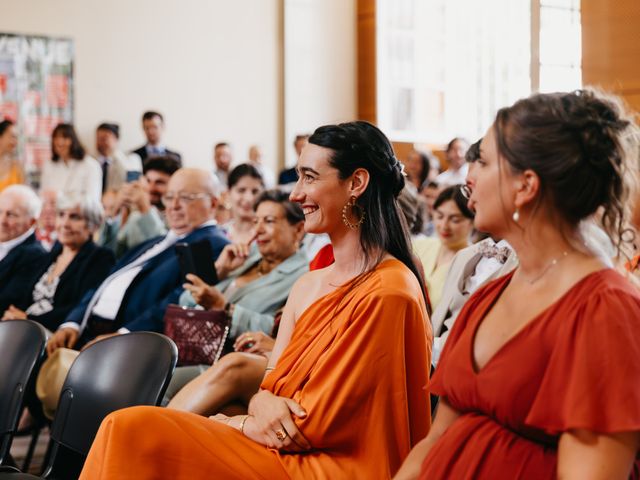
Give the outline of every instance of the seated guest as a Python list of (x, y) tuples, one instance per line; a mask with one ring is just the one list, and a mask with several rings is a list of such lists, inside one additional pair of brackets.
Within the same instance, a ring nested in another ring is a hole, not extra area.
[(214, 174), (218, 180), (223, 190), (226, 190), (229, 180), (229, 176), (233, 159), (231, 147), (227, 142), (219, 142), (214, 147), (214, 163)]
[(422, 233), (428, 237), (432, 237), (436, 235), (436, 231), (433, 216), (434, 218), (434, 208), (433, 206), (442, 189), (435, 181), (428, 181), (423, 186), (419, 192), (424, 201), (423, 220), (423, 229)]
[(57, 238), (56, 228), (57, 208), (57, 194), (55, 190), (45, 190), (40, 192), (40, 196), (42, 203), (41, 211), (37, 221), (37, 225), (35, 233), (37, 239), (47, 251), (50, 251)]
[(473, 227), (474, 214), (467, 206), (467, 201), (460, 190), (460, 186), (453, 186), (445, 189), (440, 193), (434, 204), (434, 213), (435, 225), (438, 237), (434, 238), (427, 237), (415, 239), (413, 243), (415, 253), (420, 259), (424, 268), (428, 292), (432, 307), (436, 308), (443, 294), (443, 285), (453, 258), (456, 253), (469, 245), (469, 240)]
[(97, 159), (101, 166), (103, 174), (102, 177), (102, 194), (108, 190), (118, 190), (125, 184), (128, 171), (142, 171), (142, 165), (140, 157), (136, 154), (128, 155), (118, 148), (120, 133), (119, 125), (112, 123), (102, 123), (97, 127), (96, 134), (96, 149), (98, 153)]
[(264, 164), (263, 159), (262, 148), (258, 145), (253, 145), (249, 148), (248, 159), (248, 163), (256, 168), (262, 177), (266, 188), (271, 189), (275, 188), (276, 184), (275, 175), (272, 169), (268, 166)]
[(5, 188), (11, 185), (24, 183), (24, 174), (22, 166), (16, 157), (16, 150), (18, 143), (18, 139), (14, 122), (6, 119), (0, 122), (0, 192)]
[(74, 348), (80, 338), (83, 343), (100, 335), (105, 336), (120, 332), (147, 330), (163, 332), (163, 317), (168, 304), (176, 303), (182, 290), (182, 278), (174, 244), (178, 241), (188, 243), (205, 239), (210, 242), (216, 258), (228, 242), (211, 219), (217, 200), (217, 195), (211, 175), (202, 170), (185, 168), (178, 171), (170, 179), (167, 191), (163, 199), (170, 229), (166, 236), (147, 241), (131, 251), (117, 263), (109, 276), (95, 289), (89, 291), (67, 317), (47, 344), (49, 355), (59, 347)]
[(301, 204), (305, 215), (305, 231), (330, 234), (336, 259), (332, 266), (303, 275), (294, 285), (284, 310), (278, 336), (260, 391), (251, 399), (247, 415), (207, 418), (170, 409), (139, 407), (121, 410), (105, 418), (92, 447), (80, 478), (96, 480), (111, 478), (213, 478), (236, 479), (259, 478), (387, 478), (397, 470), (407, 452), (429, 429), (428, 369), (431, 337), (420, 280), (411, 256), (408, 234), (399, 216), (396, 198), (406, 183), (390, 143), (376, 127), (363, 121), (322, 127), (313, 133), (298, 162), (299, 179), (290, 198)]
[[(262, 192), (255, 204), (255, 234), (258, 251), (247, 257), (250, 248), (245, 244), (234, 244), (226, 246), (215, 264), (218, 277), (223, 280), (215, 286), (209, 286), (193, 274), (186, 277), (193, 283), (185, 285), (186, 293), (181, 300), (181, 305), (192, 306), (196, 303), (207, 309), (227, 309), (231, 318), (229, 337), (232, 341), (243, 333), (249, 331), (260, 331), (268, 335), (274, 330), (274, 315), (285, 303), (294, 282), (308, 270), (308, 260), (299, 247), (303, 236), (304, 215), (299, 205), (289, 202), (287, 194), (274, 190)], [(173, 396), (178, 389), (210, 366), (180, 367), (173, 378), (168, 396)]]
[[(162, 197), (166, 192), (168, 182), (172, 174), (179, 169), (178, 162), (172, 157), (154, 157), (146, 161), (144, 167), (144, 178), (134, 182), (124, 184), (116, 196), (112, 208), (118, 212), (115, 216), (108, 217), (106, 222), (102, 226), (98, 235), (98, 243), (113, 250), (119, 259), (128, 251), (151, 238), (166, 234), (166, 229), (163, 211)], [(112, 194), (108, 194), (108, 201)]]
[(37, 241), (34, 233), (36, 220), (40, 214), (41, 202), (36, 193), (29, 187), (22, 185), (11, 185), (0, 192), (0, 309), (3, 313), (9, 306), (14, 295), (18, 292), (25, 289), (30, 281), (33, 269), (46, 255), (46, 251)]
[(140, 157), (143, 164), (150, 158), (157, 156), (170, 156), (176, 160), (181, 168), (182, 165), (180, 153), (167, 149), (163, 142), (163, 138), (165, 127), (163, 115), (155, 111), (146, 111), (142, 117), (142, 126), (147, 143), (132, 152)]
[(428, 154), (414, 149), (409, 152), (405, 164), (405, 168), (408, 180), (407, 185), (413, 192), (418, 192), (428, 178), (430, 173), (430, 160)]
[(446, 156), (448, 164), (448, 168), (436, 177), (435, 182), (442, 187), (445, 187), (465, 183), (468, 170), (468, 165), (465, 160), (465, 155), (469, 145), (465, 139), (457, 137), (449, 142), (446, 149)]
[(480, 166), (470, 173), (475, 184), (469, 202), (475, 210), (477, 227), (509, 242), (520, 260), (516, 270), (480, 288), (464, 306), (449, 337), (433, 379), (433, 391), (441, 396), (437, 416), (429, 434), (412, 452), (396, 479), (502, 478), (539, 479), (572, 478), (625, 479), (638, 477), (640, 434), (640, 341), (636, 332), (640, 329), (640, 295), (636, 287), (585, 247), (580, 225), (602, 208), (602, 224), (616, 246), (624, 241), (629, 187), (639, 158), (638, 131), (631, 115), (625, 116), (616, 100), (586, 89), (568, 93), (536, 94), (499, 111), (494, 122), (482, 140)]
[(99, 163), (92, 157), (86, 154), (86, 150), (81, 143), (73, 126), (69, 124), (58, 124), (52, 132), (52, 155), (51, 160), (45, 163), (42, 170), (40, 186), (42, 191), (49, 190), (54, 190), (65, 195), (88, 195), (100, 202), (102, 190), (102, 171)]
[(262, 177), (254, 166), (247, 164), (241, 164), (234, 168), (230, 173), (228, 177), (228, 196), (231, 212), (231, 220), (222, 226), (232, 243), (249, 244), (255, 235), (254, 220), (255, 212), (253, 207), (258, 196), (264, 189), (264, 185)]
[[(290, 191), (290, 188), (284, 186), (292, 186), (298, 180), (298, 176), (295, 165), (294, 167), (284, 169), (279, 173), (278, 182), (279, 187), (285, 187), (285, 190)], [(296, 154), (296, 159), (299, 158), (304, 147), (308, 142), (309, 134), (300, 134), (296, 136), (293, 144)]]
[(37, 321), (50, 331), (55, 331), (86, 291), (96, 287), (107, 275), (115, 262), (113, 254), (110, 250), (95, 245), (92, 240), (92, 235), (102, 220), (102, 207), (91, 198), (86, 196), (81, 198), (61, 197), (57, 207), (58, 211), (56, 226), (58, 241), (46, 257), (33, 267), (33, 280), (29, 286), (16, 292), (11, 304), (4, 313), (3, 320), (28, 318)]

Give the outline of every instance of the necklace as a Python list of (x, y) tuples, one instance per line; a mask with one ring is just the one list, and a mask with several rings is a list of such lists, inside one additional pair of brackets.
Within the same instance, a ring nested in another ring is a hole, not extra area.
[(522, 278), (530, 285), (532, 285), (538, 281), (553, 267), (559, 263), (563, 259), (568, 256), (568, 251), (564, 251), (561, 256), (555, 258), (551, 260), (551, 261), (541, 273), (532, 279)]
[(267, 274), (270, 272), (270, 268), (268, 271), (264, 266), (262, 258), (258, 263), (257, 266), (257, 270), (258, 276), (262, 276)]

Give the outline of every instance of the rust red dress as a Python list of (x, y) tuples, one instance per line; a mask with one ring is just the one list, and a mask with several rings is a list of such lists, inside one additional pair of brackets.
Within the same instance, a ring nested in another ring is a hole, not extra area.
[[(490, 479), (556, 479), (557, 447), (561, 433), (573, 429), (586, 429), (601, 433), (611, 433), (640, 430), (640, 296), (635, 288), (615, 271), (607, 269), (590, 274), (573, 286), (566, 294), (536, 317), (500, 348), (482, 369), (475, 371), (472, 360), (473, 340), (479, 325), (511, 279), (511, 274), (492, 282), (472, 296), (460, 314), (448, 340), (432, 382), (432, 391), (446, 399), (461, 415), (444, 433), (425, 458), (420, 478), (424, 480), (485, 478)], [(631, 477), (638, 478), (637, 460)]]

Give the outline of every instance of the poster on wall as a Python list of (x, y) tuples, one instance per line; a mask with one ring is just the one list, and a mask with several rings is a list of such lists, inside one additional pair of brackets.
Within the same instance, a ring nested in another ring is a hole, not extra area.
[(9, 119), (17, 124), (19, 141), (17, 154), (23, 165), (29, 182), (36, 188), (39, 184), (41, 167), (51, 156), (51, 132), (58, 123), (73, 123), (73, 69), (74, 45), (72, 39), (38, 36), (0, 33), (0, 119)]

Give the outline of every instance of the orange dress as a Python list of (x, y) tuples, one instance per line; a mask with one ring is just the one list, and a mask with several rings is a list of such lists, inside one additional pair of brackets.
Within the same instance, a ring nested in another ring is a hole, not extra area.
[(7, 187), (11, 185), (24, 183), (24, 176), (21, 169), (17, 163), (13, 163), (6, 175), (0, 179), (0, 193)]
[(263, 381), (262, 388), (297, 401), (309, 414), (295, 422), (313, 447), (303, 454), (285, 454), (254, 442), (233, 428), (196, 415), (153, 407), (135, 407), (111, 414), (103, 422), (86, 462), (81, 479), (236, 479), (315, 479), (390, 478), (397, 470), (412, 447), (427, 434), (430, 423), (428, 387), (430, 358), (431, 332), (419, 284), (411, 272), (398, 260), (386, 260), (354, 286), (343, 286), (313, 303), (299, 318), (290, 342), (275, 368)]
[[(433, 446), (424, 460), (420, 479), (555, 479), (559, 436), (570, 429), (584, 429), (607, 434), (640, 429), (640, 294), (615, 270), (605, 269), (588, 275), (571, 288), (564, 296), (541, 313), (502, 346), (478, 373), (472, 363), (473, 340), (480, 323), (511, 279), (512, 273), (492, 282), (472, 296), (461, 312), (448, 340), (432, 382), (432, 391), (445, 398), (460, 415)], [(637, 479), (637, 461), (632, 476)]]

